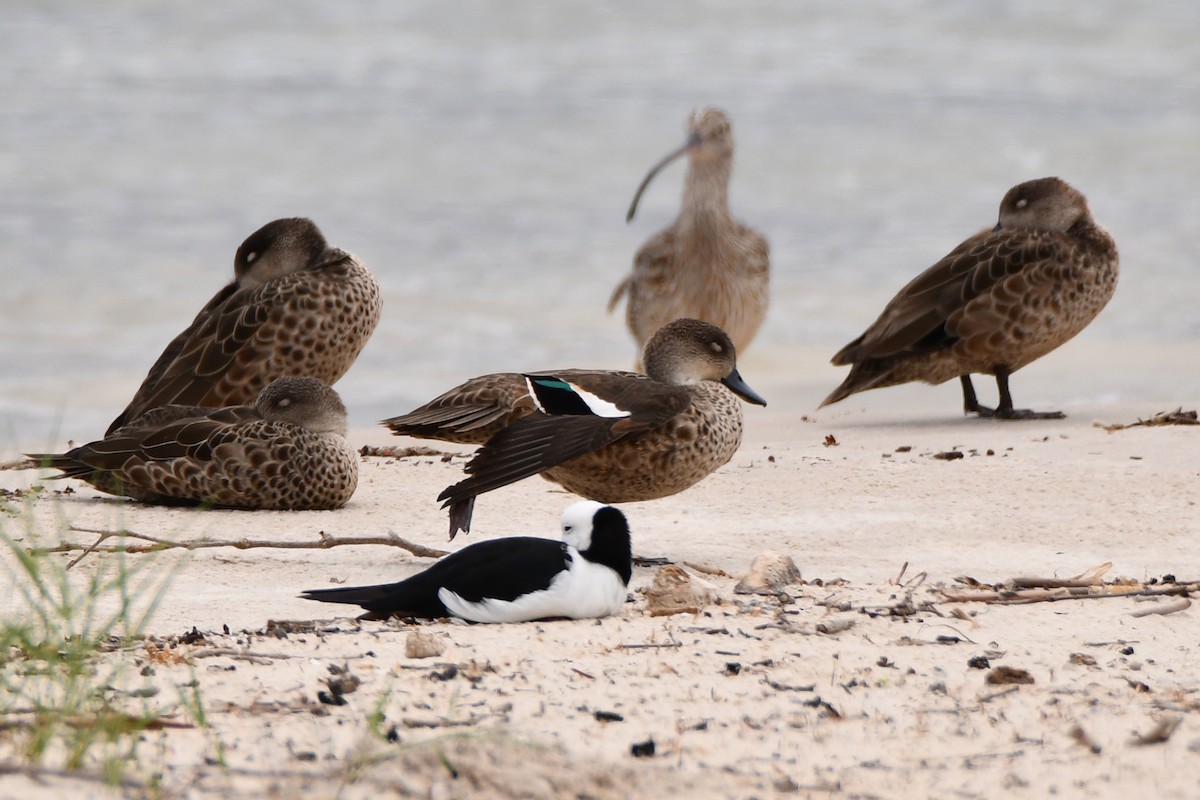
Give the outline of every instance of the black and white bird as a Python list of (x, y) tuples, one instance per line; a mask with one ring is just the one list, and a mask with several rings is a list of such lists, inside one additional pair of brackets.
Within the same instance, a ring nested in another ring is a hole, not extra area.
[(357, 604), (368, 611), (359, 619), (385, 619), (392, 616), (439, 618), (453, 615), (478, 623), (518, 622), (552, 618), (599, 618), (617, 613), (624, 603), (632, 569), (631, 542), (627, 520), (621, 510), (593, 501), (579, 501), (566, 508), (562, 515), (562, 541), (533, 537), (510, 537), (475, 543), (442, 559), (426, 570), (397, 583), (360, 587), (307, 590), (300, 596), (323, 602)]

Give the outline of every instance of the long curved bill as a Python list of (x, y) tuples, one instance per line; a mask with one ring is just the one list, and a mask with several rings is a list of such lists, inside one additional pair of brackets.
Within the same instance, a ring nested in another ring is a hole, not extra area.
[(700, 136), (692, 134), (685, 143), (665, 156), (651, 168), (642, 181), (637, 190), (629, 208), (626, 219), (627, 223), (631, 221), (635, 215), (640, 198), (652, 179), (668, 164), (701, 144)]
[(756, 393), (742, 378), (736, 367), (726, 376), (720, 381), (732, 391), (746, 401), (755, 404), (766, 407), (767, 403), (766, 400)]

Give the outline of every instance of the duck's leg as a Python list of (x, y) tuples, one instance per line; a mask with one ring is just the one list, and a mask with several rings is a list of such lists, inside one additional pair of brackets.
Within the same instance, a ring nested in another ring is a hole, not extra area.
[(1039, 412), (1028, 409), (1014, 409), (1008, 382), (1010, 374), (1009, 370), (1003, 367), (997, 366), (994, 372), (998, 387), (1000, 400), (993, 417), (1000, 419), (1063, 419), (1066, 415), (1060, 411)]
[(991, 418), (996, 412), (996, 410), (979, 404), (973, 385), (969, 374), (965, 374), (960, 377), (963, 392), (964, 404), (964, 414), (976, 413), (981, 417)]
[(1010, 372), (1006, 368), (997, 366), (994, 371), (999, 393), (999, 403), (995, 409), (984, 407), (978, 403), (969, 375), (960, 376), (964, 395), (964, 413), (976, 413), (982, 418), (1017, 420), (1042, 419), (1063, 419), (1066, 415), (1060, 411), (1039, 412), (1028, 409), (1014, 409), (1008, 382)]

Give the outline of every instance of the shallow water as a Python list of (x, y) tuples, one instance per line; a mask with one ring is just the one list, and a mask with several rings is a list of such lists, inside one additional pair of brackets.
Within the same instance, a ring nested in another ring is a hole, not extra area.
[[(308, 0), (279, 5), (45, 2), (6, 3), (0, 53), (0, 443), (95, 437), (126, 403), (159, 351), (231, 274), (233, 252), (244, 237), (275, 216), (311, 215), (332, 243), (357, 253), (373, 268), (385, 290), (385, 319), (357, 365), (338, 385), (358, 426), (401, 411), (469, 376), (494, 369), (629, 365), (634, 354), (621, 317), (604, 314), (605, 301), (641, 242), (674, 217), (684, 170), (679, 163), (658, 178), (630, 226), (623, 213), (645, 169), (681, 140), (684, 117), (697, 104), (720, 105), (730, 112), (739, 144), (731, 198), (736, 213), (769, 236), (773, 260), (773, 305), (767, 324), (747, 357), (762, 383), (787, 383), (801, 352), (833, 351), (864, 328), (896, 289), (972, 232), (993, 223), (1000, 196), (1019, 180), (1057, 173), (1082, 190), (1121, 248), (1123, 273), (1115, 301), (1081, 338), (1124, 354), (1175, 350), (1177, 375), (1163, 375), (1165, 389), (1200, 394), (1200, 192), (1200, 6), (1190, 2), (1136, 4), (1105, 0), (1060, 13), (1039, 2), (753, 3), (362, 3), (344, 7)], [(1139, 389), (1115, 380), (1103, 396), (1132, 401)], [(813, 382), (832, 389), (841, 372), (822, 365)], [(824, 391), (778, 401), (811, 409)]]

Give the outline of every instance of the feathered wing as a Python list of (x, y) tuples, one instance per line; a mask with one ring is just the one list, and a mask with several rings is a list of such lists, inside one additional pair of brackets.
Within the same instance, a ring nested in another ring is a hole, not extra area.
[(908, 351), (921, 351), (952, 344), (956, 336), (944, 329), (946, 322), (972, 300), (988, 292), (1000, 282), (1054, 256), (1063, 243), (1061, 235), (1050, 233), (1034, 233), (1026, 230), (981, 233), (967, 240), (900, 290), (866, 332), (838, 352), (832, 360), (835, 365), (855, 364), (874, 358), (882, 358)]
[(586, 415), (574, 416), (551, 416), (537, 412), (519, 420), (499, 433), (478, 450), (464, 468), (471, 477), (444, 490), (437, 499), (452, 507), (475, 496), (541, 473), (573, 458), (598, 449), (624, 436), (646, 428), (625, 418), (609, 418)]
[[(381, 423), (397, 434), (463, 443), (483, 444), (508, 426), (537, 409), (537, 404), (529, 394), (525, 376), (518, 373), (495, 373), (474, 378), (448, 391), (409, 413), (385, 420)], [(587, 383), (598, 373), (590, 370), (566, 369), (543, 373), (569, 382)], [(645, 378), (635, 373), (613, 372), (606, 375)]]
[(673, 228), (668, 228), (651, 237), (635, 254), (633, 270), (626, 279), (627, 293), (626, 319), (628, 327), (639, 345), (643, 346), (658, 329), (672, 320), (673, 299), (676, 295), (677, 267), (674, 256), (676, 249), (676, 236)]
[(221, 309), (238, 290), (237, 283), (230, 283), (215, 294), (196, 316), (190, 325), (177, 335), (167, 346), (149, 370), (141, 385), (125, 409), (115, 418), (106, 431), (106, 436), (133, 421), (147, 411), (169, 404), (185, 404), (201, 407), (206, 404), (200, 399), (193, 400), (163, 399), (168, 393), (163, 391), (162, 383), (169, 370), (175, 368), (186, 348), (192, 347), (197, 334), (214, 315), (219, 314)]
[[(126, 410), (110, 425), (110, 433), (150, 409), (171, 403), (216, 407), (252, 402), (274, 378), (302, 369), (332, 385), (358, 352), (341, 359), (342, 350), (352, 346), (361, 349), (378, 319), (379, 309), (376, 289), (373, 307), (353, 308), (354, 316), (330, 311), (355, 304), (352, 288), (373, 280), (347, 253), (314, 267), (281, 276), (253, 289), (240, 289), (232, 285), (215, 295), (187, 329), (177, 336), (158, 359)], [(326, 358), (315, 361), (299, 342), (318, 333), (325, 337)], [(327, 365), (323, 372), (315, 368), (314, 363)], [(348, 334), (342, 329), (347, 325), (356, 331)], [(315, 332), (308, 327), (314, 320), (318, 326)]]
[[(625, 437), (636, 436), (659, 426), (685, 409), (690, 401), (686, 388), (656, 384), (654, 391), (643, 395), (647, 378), (643, 375), (618, 373), (601, 376), (571, 375), (583, 388), (617, 407), (632, 412), (627, 416), (598, 416), (591, 414), (552, 415), (540, 412), (529, 414), (498, 433), (476, 452), (464, 469), (471, 477), (445, 489), (438, 497), (450, 511), (452, 537), (459, 530), (468, 530), (475, 496), (544, 472), (577, 457), (600, 449)], [(589, 385), (588, 377), (594, 377), (596, 382)]]
[(407, 414), (386, 419), (382, 423), (396, 434), (467, 443), (483, 443), (506, 425), (533, 410), (536, 406), (528, 395), (523, 377), (517, 373), (495, 373), (472, 379), (446, 392)]
[(101, 473), (120, 473), (131, 459), (139, 461), (164, 461), (176, 458), (206, 458), (223, 433), (244, 424), (263, 420), (255, 409), (247, 406), (229, 407), (204, 415), (197, 415), (197, 411), (212, 411), (188, 406), (164, 406), (156, 409), (101, 440), (80, 446), (62, 454), (30, 454), (31, 458), (63, 471), (61, 476), (89, 480)]

